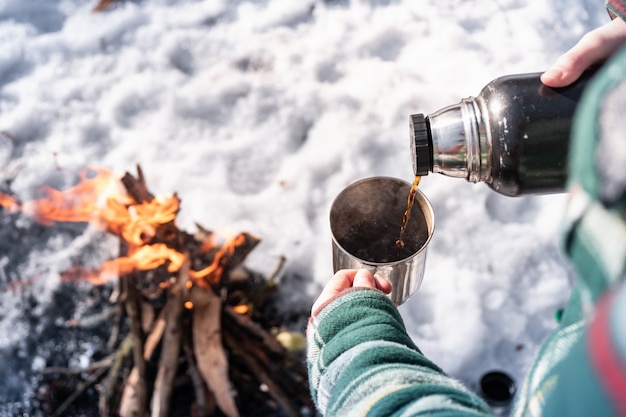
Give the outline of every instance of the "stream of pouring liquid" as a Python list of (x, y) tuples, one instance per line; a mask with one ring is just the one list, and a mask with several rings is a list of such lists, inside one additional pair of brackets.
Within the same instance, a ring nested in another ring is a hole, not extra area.
[(396, 242), (396, 246), (400, 248), (404, 248), (405, 244), (403, 240), (407, 225), (410, 218), (412, 209), (414, 202), (416, 192), (421, 179), (421, 176), (416, 176), (409, 192), (407, 202), (407, 207), (403, 215), (399, 238)]

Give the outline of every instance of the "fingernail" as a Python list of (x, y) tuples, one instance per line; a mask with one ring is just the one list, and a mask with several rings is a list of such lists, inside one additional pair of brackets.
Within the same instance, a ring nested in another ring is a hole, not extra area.
[(354, 281), (354, 285), (356, 286), (363, 285), (374, 285), (373, 277), (371, 273), (366, 269), (359, 269), (355, 275)]
[(563, 73), (562, 71), (557, 69), (551, 68), (542, 74), (542, 78), (547, 78), (552, 79), (559, 80), (563, 77)]
[(364, 279), (370, 279), (372, 276), (371, 272), (366, 269), (359, 269), (355, 275), (355, 279), (359, 278)]

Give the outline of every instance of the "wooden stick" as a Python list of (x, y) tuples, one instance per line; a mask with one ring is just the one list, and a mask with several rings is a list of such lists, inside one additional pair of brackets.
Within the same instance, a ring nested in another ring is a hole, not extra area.
[(306, 383), (306, 370), (300, 362), (291, 358), (285, 348), (271, 335), (248, 317), (236, 314), (230, 307), (224, 307), (224, 325), (227, 330), (225, 334), (229, 350), (239, 352), (247, 367), (256, 375), (259, 380), (267, 385), (270, 393), (281, 405), (287, 411), (296, 409), (291, 400), (296, 399), (302, 404), (310, 409), (314, 409)]
[(222, 345), (221, 318), (222, 305), (221, 299), (214, 294), (210, 288), (206, 289), (195, 286), (190, 290), (190, 299), (193, 304), (193, 321), (192, 325), (193, 345), (199, 370), (205, 382), (214, 395), (220, 409), (227, 417), (238, 417), (239, 413), (231, 392), (231, 382), (228, 376), (228, 362)]
[(244, 330), (254, 338), (261, 341), (266, 348), (272, 353), (280, 356), (284, 356), (286, 352), (285, 348), (278, 342), (275, 337), (271, 335), (249, 317), (238, 314), (229, 306), (224, 306), (223, 310), (226, 315), (226, 318), (232, 321), (243, 330)]
[(131, 174), (127, 173), (120, 179), (129, 194), (137, 203), (150, 202), (154, 197), (147, 188), (141, 167), (138, 164), (137, 168), (138, 172), (138, 178), (133, 177)]
[(140, 295), (136, 285), (136, 281), (137, 273), (132, 273), (125, 276), (124, 283), (125, 297), (125, 304), (128, 316), (130, 320), (130, 329), (133, 340), (133, 354), (134, 366), (128, 379), (125, 386), (120, 407), (120, 415), (123, 417), (144, 417), (147, 395), (147, 391), (145, 383), (145, 362), (143, 356), (143, 336), (141, 328), (141, 321), (139, 315), (139, 309)]
[(239, 351), (240, 355), (239, 355), (250, 371), (257, 377), (259, 381), (267, 386), (270, 394), (280, 405), (288, 417), (299, 417), (299, 412), (295, 405), (293, 405), (289, 397), (268, 373), (260, 363), (258, 363), (254, 355), (242, 349), (246, 349), (245, 341), (241, 339), (237, 340), (230, 334), (225, 334), (224, 338), (229, 348), (229, 350), (235, 353)]
[(130, 353), (132, 349), (133, 338), (129, 335), (127, 335), (116, 352), (114, 360), (110, 368), (106, 379), (102, 385), (100, 391), (100, 415), (103, 417), (107, 417), (111, 414), (109, 412), (111, 400), (115, 393), (115, 388), (117, 384), (118, 375), (124, 360)]
[(102, 367), (90, 375), (88, 379), (79, 385), (76, 389), (57, 409), (50, 417), (58, 417), (62, 416), (69, 406), (91, 385), (108, 369), (106, 367)]
[(178, 361), (180, 350), (182, 330), (181, 317), (184, 309), (183, 305), (187, 289), (186, 286), (189, 279), (189, 271), (190, 263), (188, 255), (179, 272), (177, 285), (171, 289), (171, 297), (167, 302), (168, 305), (165, 329), (158, 370), (153, 393), (151, 415), (153, 417), (165, 417), (169, 416), (170, 401), (174, 379), (178, 365)]
[(154, 323), (152, 329), (146, 338), (144, 345), (144, 352), (143, 354), (144, 360), (149, 361), (153, 353), (160, 342), (164, 333), (166, 325), (166, 319), (165, 317), (170, 306), (168, 302), (165, 307), (162, 309)]
[(98, 370), (103, 367), (107, 368), (111, 366), (113, 362), (115, 354), (112, 354), (99, 361), (95, 362), (84, 368), (71, 368), (49, 367), (35, 372), (41, 374), (64, 374), (68, 375), (77, 374)]
[(209, 409), (206, 396), (206, 387), (198, 370), (192, 349), (189, 342), (186, 337), (183, 343), (184, 354), (188, 365), (188, 373), (191, 379), (194, 390), (197, 409), (197, 417), (207, 417), (214, 414), (214, 411), (209, 414)]

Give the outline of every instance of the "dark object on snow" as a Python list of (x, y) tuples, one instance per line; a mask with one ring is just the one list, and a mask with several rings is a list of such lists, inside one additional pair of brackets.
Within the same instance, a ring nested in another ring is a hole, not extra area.
[(480, 388), (483, 398), (490, 404), (496, 406), (503, 406), (508, 404), (514, 397), (516, 390), (516, 386), (514, 381), (511, 376), (501, 371), (490, 371), (482, 376), (480, 380)]

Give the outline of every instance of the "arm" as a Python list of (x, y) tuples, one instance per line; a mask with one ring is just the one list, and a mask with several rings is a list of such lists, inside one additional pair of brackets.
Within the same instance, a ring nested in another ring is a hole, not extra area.
[(547, 396), (543, 415), (550, 416), (566, 415), (573, 417), (596, 415), (601, 416), (626, 416), (626, 399), (624, 395), (626, 388), (626, 336), (624, 332), (626, 328), (626, 285), (622, 284), (620, 291), (606, 292), (600, 301), (594, 318), (581, 337), (572, 348), (568, 356), (554, 371), (559, 375), (554, 392)]
[(588, 33), (573, 47), (561, 56), (557, 60), (541, 77), (543, 83), (552, 87), (563, 87), (572, 83), (588, 68), (607, 59), (622, 46), (626, 44), (626, 0), (607, 0), (607, 10), (614, 19), (602, 26)]
[[(423, 355), (410, 339), (398, 311), (388, 297), (371, 285), (365, 288), (358, 285), (346, 287), (321, 303), (310, 320), (307, 332), (309, 380), (313, 399), (320, 412), (326, 416), (343, 416), (355, 415), (380, 416), (419, 415), (456, 417), (489, 416), (489, 409), (483, 401), (446, 375)], [(356, 271), (338, 272), (354, 276)], [(358, 275), (370, 274), (365, 271)]]

